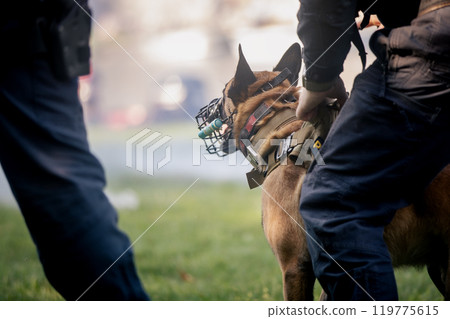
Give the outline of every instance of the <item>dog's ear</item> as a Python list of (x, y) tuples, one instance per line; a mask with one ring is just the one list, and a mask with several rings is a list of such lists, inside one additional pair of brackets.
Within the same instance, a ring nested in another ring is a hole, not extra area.
[(248, 96), (248, 87), (257, 80), (245, 58), (242, 51), (241, 45), (239, 43), (239, 60), (234, 78), (234, 79), (228, 92), (228, 96), (233, 102), (237, 106), (241, 102), (245, 100)]
[(285, 68), (289, 69), (292, 73), (288, 79), (291, 84), (294, 84), (298, 79), (299, 73), (301, 68), (301, 64), (302, 58), (300, 45), (298, 43), (294, 43), (285, 53), (277, 65), (272, 71), (281, 71)]

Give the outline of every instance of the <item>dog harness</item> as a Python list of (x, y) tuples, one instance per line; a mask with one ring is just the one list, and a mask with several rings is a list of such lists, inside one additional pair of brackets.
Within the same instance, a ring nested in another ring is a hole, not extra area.
[[(229, 140), (232, 135), (233, 129), (220, 130), (221, 124), (226, 123), (229, 127), (233, 127), (233, 114), (226, 116), (222, 113), (223, 102), (221, 98), (213, 100), (206, 106), (201, 109), (196, 117), (199, 130), (199, 137), (203, 139), (209, 153), (221, 156), (225, 156), (234, 150), (239, 149), (254, 168), (247, 175), (248, 182), (251, 189), (261, 185), (266, 177), (278, 166), (287, 164), (289, 159), (306, 170), (314, 159), (321, 159), (319, 150), (338, 112), (339, 107), (334, 104), (319, 106), (317, 120), (304, 122), (300, 130), (290, 133), (287, 137), (277, 140), (268, 140), (277, 132), (291, 123), (298, 120), (293, 109), (288, 107), (276, 109), (264, 102), (259, 105), (254, 112), (250, 114), (239, 134), (238, 144), (230, 146)], [(273, 79), (263, 84), (252, 96), (267, 92), (283, 83), (292, 73), (286, 68)], [(289, 99), (283, 99), (286, 103), (295, 101), (294, 96)], [(265, 117), (276, 112), (268, 121)], [(267, 122), (263, 125), (259, 125), (262, 120)], [(216, 123), (219, 119), (220, 123)]]
[(270, 141), (270, 147), (263, 147), (266, 143), (268, 138), (287, 125), (298, 120), (293, 109), (289, 108), (281, 109), (263, 126), (258, 128), (257, 124), (275, 109), (263, 102), (248, 118), (239, 135), (240, 140), (237, 146), (254, 168), (247, 174), (247, 178), (250, 189), (260, 186), (268, 175), (276, 168), (281, 165), (286, 165), (288, 158), (296, 164), (307, 169), (313, 160), (320, 157), (319, 151), (327, 134), (339, 111), (338, 102), (320, 105), (318, 108), (318, 113), (315, 119), (308, 122), (304, 122), (300, 130), (293, 132), (285, 138), (275, 141)]

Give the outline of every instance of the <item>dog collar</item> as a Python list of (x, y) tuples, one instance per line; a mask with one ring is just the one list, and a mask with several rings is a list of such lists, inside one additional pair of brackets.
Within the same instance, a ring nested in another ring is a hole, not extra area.
[[(256, 110), (256, 111), (251, 114), (247, 120), (243, 128), (240, 132), (239, 138), (240, 138), (239, 144), (239, 148), (243, 154), (247, 158), (250, 154), (250, 156), (254, 155), (252, 151), (252, 146), (250, 142), (250, 138), (254, 135), (255, 131), (255, 127), (257, 123), (272, 111), (272, 107), (268, 106), (264, 101)], [(250, 162), (253, 163), (254, 159), (249, 159)]]

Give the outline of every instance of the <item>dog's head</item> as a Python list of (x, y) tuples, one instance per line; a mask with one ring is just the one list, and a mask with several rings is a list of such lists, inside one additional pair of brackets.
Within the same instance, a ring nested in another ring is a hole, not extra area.
[[(301, 66), (301, 52), (299, 44), (295, 43), (287, 50), (278, 63), (271, 72), (265, 71), (253, 72), (247, 62), (239, 44), (239, 60), (235, 75), (225, 86), (222, 97), (214, 99), (206, 106), (201, 109), (197, 116), (198, 126), (200, 130), (207, 129), (217, 118), (222, 126), (218, 129), (211, 129), (208, 136), (204, 139), (209, 153), (225, 156), (237, 150), (231, 142), (244, 125), (246, 120), (263, 101), (275, 107), (282, 102), (295, 99), (298, 94), (296, 87)], [(292, 105), (288, 106), (284, 105), (279, 107), (294, 107)]]

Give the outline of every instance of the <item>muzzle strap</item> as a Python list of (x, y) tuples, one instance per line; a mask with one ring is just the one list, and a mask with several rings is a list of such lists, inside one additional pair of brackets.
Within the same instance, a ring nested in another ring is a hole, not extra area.
[(292, 74), (290, 70), (286, 68), (285, 68), (273, 79), (264, 84), (262, 87), (260, 87), (254, 95), (256, 95), (274, 88), (275, 87), (279, 85), (285, 80)]

